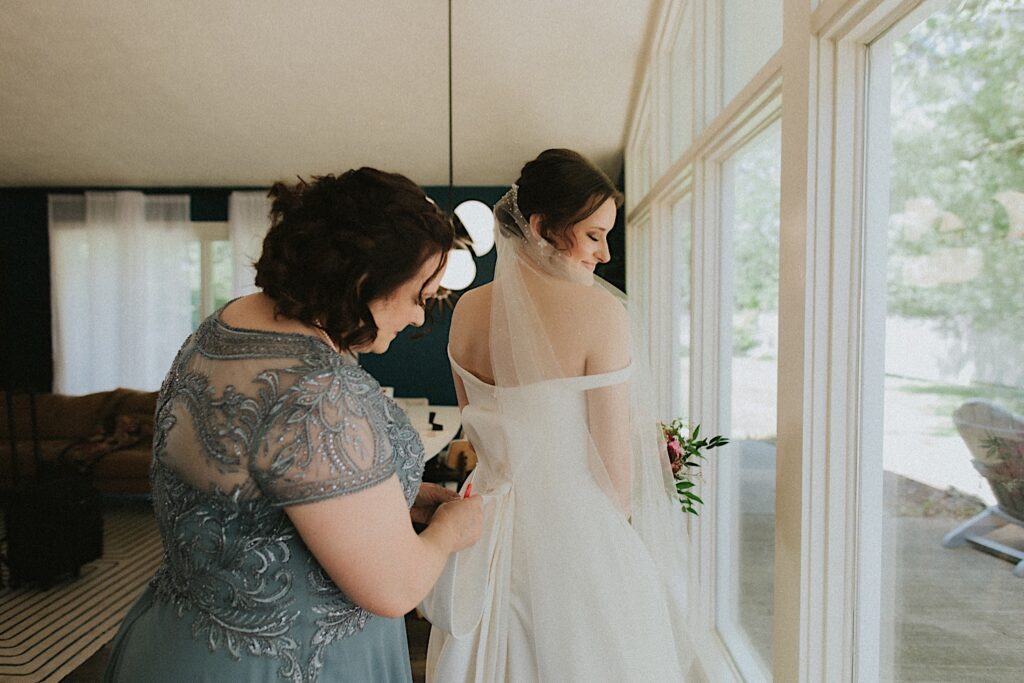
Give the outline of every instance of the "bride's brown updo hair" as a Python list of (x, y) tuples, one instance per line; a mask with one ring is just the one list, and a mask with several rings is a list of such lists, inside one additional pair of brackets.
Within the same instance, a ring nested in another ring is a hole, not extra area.
[(532, 214), (540, 214), (542, 236), (558, 248), (565, 249), (572, 246), (571, 227), (590, 216), (609, 198), (613, 198), (617, 208), (622, 206), (623, 197), (606, 174), (590, 161), (577, 152), (567, 149), (549, 149), (544, 151), (535, 159), (525, 164), (516, 183), (518, 187), (518, 208), (528, 222)]
[(365, 167), (339, 175), (317, 176), (292, 186), (277, 182), (271, 189), (271, 226), (265, 238), (261, 255), (256, 264), (256, 285), (276, 303), (275, 313), (323, 329), (340, 348), (349, 349), (372, 342), (378, 331), (367, 303), (388, 295), (415, 276), (426, 261), (439, 254), (445, 255), (431, 278), (444, 268), (446, 257), (455, 237), (452, 223), (414, 182), (404, 176)]

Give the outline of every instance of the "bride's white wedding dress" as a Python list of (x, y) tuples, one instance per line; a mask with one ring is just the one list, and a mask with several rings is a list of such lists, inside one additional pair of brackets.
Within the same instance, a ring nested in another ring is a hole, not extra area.
[[(685, 630), (683, 585), (685, 531), (680, 510), (671, 495), (656, 435), (647, 440), (658, 424), (649, 415), (650, 429), (640, 428), (628, 398), (637, 394), (638, 359), (623, 369), (576, 377), (563, 375), (544, 359), (550, 340), (540, 331), (545, 325), (529, 316), (537, 312), (527, 290), (534, 285), (511, 281), (513, 244), (501, 243), (494, 287), (490, 340), (497, 387), (479, 379), (450, 357), (453, 369), (464, 385), (466, 402), (462, 414), (464, 431), (478, 454), (478, 463), (469, 480), (473, 494), (484, 497), (484, 532), (479, 543), (452, 556), (436, 586), (420, 607), (433, 624), (427, 656), (427, 681), (454, 682), (689, 681), (693, 652)], [(565, 286), (562, 296), (581, 297), (578, 289), (595, 283), (570, 281), (545, 266), (541, 269), (543, 292)], [(626, 463), (630, 502), (616, 500), (614, 481)], [(623, 410), (600, 413), (601, 406), (616, 405), (620, 398)], [(593, 313), (584, 305), (572, 309)], [(582, 318), (572, 329), (587, 325)]]
[[(463, 426), (480, 459), (472, 476), (473, 492), (485, 496), (486, 534), (476, 546), (459, 554), (444, 579), (454, 579), (452, 586), (438, 587), (429, 599), (450, 601), (451, 628), (460, 638), (434, 627), (427, 657), (428, 681), (683, 681), (668, 608), (670, 601), (652, 556), (623, 515), (588, 473), (585, 391), (622, 382), (630, 371), (555, 380), (521, 388), (497, 389), (476, 378), (451, 361), (465, 384), (469, 402), (463, 413)], [(498, 419), (496, 392), (518, 407), (516, 421)]]

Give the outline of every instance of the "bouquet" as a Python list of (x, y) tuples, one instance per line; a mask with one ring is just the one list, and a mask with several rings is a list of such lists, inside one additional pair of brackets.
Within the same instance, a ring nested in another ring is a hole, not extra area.
[(721, 435), (700, 438), (700, 424), (692, 428), (680, 418), (676, 418), (670, 424), (658, 423), (666, 440), (666, 450), (678, 497), (683, 511), (696, 515), (700, 514), (695, 505), (702, 505), (704, 501), (691, 490), (696, 486), (694, 480), (699, 476), (691, 470), (701, 467), (698, 461), (706, 459), (704, 451), (726, 445), (729, 440)]

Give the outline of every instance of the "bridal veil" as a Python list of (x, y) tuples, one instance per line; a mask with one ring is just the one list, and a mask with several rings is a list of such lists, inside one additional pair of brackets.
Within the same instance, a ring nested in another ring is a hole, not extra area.
[(635, 329), (622, 293), (530, 231), (512, 188), (494, 208), (498, 252), (487, 333), (493, 377), (486, 382), (472, 376), (452, 357), (453, 367), (465, 381), (470, 404), (463, 411), (465, 430), (480, 455), (472, 492), (484, 495), (485, 531), (480, 543), (452, 557), (437, 586), (421, 607), (435, 626), (428, 657), (428, 680), (693, 680), (694, 651), (686, 621), (686, 530), (666, 458), (642, 351), (643, 330)]

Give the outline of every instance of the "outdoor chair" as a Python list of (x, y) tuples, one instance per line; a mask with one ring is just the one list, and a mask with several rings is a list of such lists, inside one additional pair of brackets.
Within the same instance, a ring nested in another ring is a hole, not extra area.
[(953, 414), (954, 423), (973, 457), (972, 465), (988, 482), (997, 501), (996, 505), (991, 506), (945, 535), (943, 544), (947, 549), (968, 543), (980, 550), (1015, 563), (1013, 575), (1024, 578), (1024, 552), (984, 537), (990, 532), (1007, 524), (1016, 524), (1024, 529), (1024, 418), (992, 402), (974, 399), (963, 403)]

